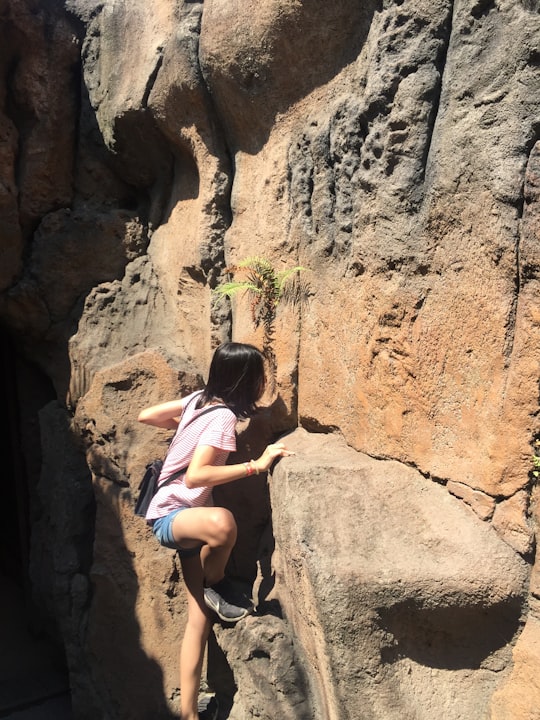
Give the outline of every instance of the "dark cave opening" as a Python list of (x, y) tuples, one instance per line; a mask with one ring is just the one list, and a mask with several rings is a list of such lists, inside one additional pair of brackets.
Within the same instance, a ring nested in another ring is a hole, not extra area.
[(0, 627), (0, 645), (9, 652), (2, 652), (0, 659), (0, 717), (9, 720), (13, 718), (53, 717), (57, 720), (70, 717), (69, 682), (62, 639), (54, 621), (44, 612), (45, 604), (36, 592), (31, 579), (31, 541), (36, 489), (41, 461), (40, 453), (38, 409), (55, 397), (52, 385), (41, 372), (18, 353), (14, 339), (4, 330), (0, 330), (0, 399), (5, 415), (4, 429), (0, 436), (1, 456), (4, 462), (1, 484), (5, 510), (0, 528), (0, 611), (5, 620)]
[(12, 508), (11, 512), (6, 513), (0, 527), (0, 576), (8, 578), (24, 590), (28, 587), (29, 540), (30, 536), (29, 519), (29, 502), (28, 483), (25, 476), (21, 442), (20, 423), (20, 410), (18, 402), (17, 384), (16, 355), (11, 338), (4, 332), (1, 344), (1, 366), (0, 400), (5, 413), (4, 431), (0, 435), (0, 452), (5, 464), (2, 476), (2, 494), (6, 508)]

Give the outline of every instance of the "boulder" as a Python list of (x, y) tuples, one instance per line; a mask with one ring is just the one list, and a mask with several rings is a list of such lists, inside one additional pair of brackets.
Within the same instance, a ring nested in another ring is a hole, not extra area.
[(316, 435), (300, 429), (286, 437), (287, 446), (297, 454), (278, 463), (270, 482), (275, 541), (276, 596), (306, 657), (306, 669), (318, 707), (317, 717), (339, 720), (349, 719), (392, 720), (410, 716), (422, 720), (443, 717), (453, 720), (482, 720), (500, 674), (511, 666), (512, 639), (519, 630), (529, 572), (527, 564), (492, 529), (445, 489), (402, 463), (373, 459), (348, 447), (340, 435)]

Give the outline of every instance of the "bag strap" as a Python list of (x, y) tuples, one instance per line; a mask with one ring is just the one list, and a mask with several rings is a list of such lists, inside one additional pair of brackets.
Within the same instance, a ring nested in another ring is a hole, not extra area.
[[(221, 408), (227, 408), (226, 405), (221, 404), (219, 405), (212, 405), (205, 408), (199, 414), (192, 418), (183, 426), (182, 431), (186, 430), (186, 427), (203, 415), (213, 410)], [(189, 466), (187, 466), (178, 471), (176, 471), (164, 481), (158, 484), (158, 489), (168, 484), (186, 472)]]
[(212, 405), (205, 408), (197, 415), (193, 417), (186, 423), (182, 429), (182, 432), (190, 424), (196, 420), (203, 415), (213, 410), (223, 408), (227, 408), (227, 406), (223, 404), (217, 405)]

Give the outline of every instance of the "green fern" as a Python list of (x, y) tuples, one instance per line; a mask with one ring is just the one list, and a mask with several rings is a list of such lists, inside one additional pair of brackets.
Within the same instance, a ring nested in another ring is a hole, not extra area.
[(251, 299), (251, 314), (254, 325), (258, 328), (261, 324), (267, 329), (274, 322), (279, 302), (290, 302), (295, 294), (286, 292), (293, 284), (287, 281), (306, 268), (299, 266), (282, 270), (277, 272), (267, 259), (259, 257), (249, 257), (240, 262), (235, 266), (227, 270), (231, 273), (244, 272), (246, 276), (245, 280), (228, 281), (216, 287), (214, 293), (231, 298), (240, 292), (246, 292)]
[[(533, 466), (532, 474), (537, 479), (540, 475), (540, 456), (533, 454), (532, 458)], [(534, 444), (536, 448), (540, 448), (540, 440), (536, 440)]]
[(252, 320), (256, 329), (262, 325), (264, 330), (263, 345), (263, 350), (270, 362), (274, 374), (275, 372), (275, 356), (273, 350), (273, 341), (277, 311), (279, 304), (296, 304), (301, 302), (302, 289), (299, 284), (292, 282), (293, 277), (306, 269), (299, 266), (276, 271), (270, 261), (261, 257), (249, 257), (239, 262), (236, 266), (226, 269), (229, 274), (244, 274), (246, 279), (232, 280), (223, 283), (214, 289), (214, 293), (219, 296), (231, 298), (242, 292), (246, 293), (250, 301), (250, 308)]

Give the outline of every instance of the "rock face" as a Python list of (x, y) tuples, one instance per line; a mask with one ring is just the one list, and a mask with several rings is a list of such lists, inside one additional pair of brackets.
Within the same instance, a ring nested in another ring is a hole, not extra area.
[(414, 470), (394, 461), (377, 461), (352, 450), (342, 439), (331, 435), (321, 438), (300, 429), (286, 439), (297, 456), (280, 463), (270, 483), (276, 548), (276, 593), (306, 655), (315, 697), (319, 700), (317, 717), (340, 720), (355, 718), (391, 720), (403, 717), (465, 719), (478, 716), (478, 708), (486, 706), (498, 680), (497, 673), (507, 667), (509, 649), (504, 638), (513, 636), (520, 624), (521, 600), (528, 573), (525, 562), (516, 562), (514, 553), (487, 524), (479, 523), (475, 515), (438, 485), (427, 480)]
[(265, 412), (240, 433), (239, 458), (251, 457), (273, 436), (293, 429), (299, 455), (277, 467), (268, 487), (263, 477), (221, 488), (215, 498), (236, 512), (241, 530), (230, 571), (256, 588), (261, 611), (234, 631), (217, 627), (207, 670), (229, 705), (230, 718), (267, 717), (314, 718), (427, 718), (531, 720), (540, 706), (538, 633), (540, 593), (535, 551), (539, 514), (532, 455), (539, 428), (540, 88), (540, 6), (537, 0), (389, 0), (359, 3), (352, 0), (176, 1), (0, 0), (0, 220), (1, 224), (0, 313), (6, 350), (5, 394), (18, 388), (11, 434), (18, 439), (26, 462), (12, 468), (21, 492), (32, 496), (30, 564), (33, 586), (67, 651), (77, 718), (139, 718), (175, 712), (177, 697), (177, 644), (185, 621), (181, 577), (173, 554), (160, 549), (132, 514), (134, 491), (147, 461), (165, 452), (168, 436), (135, 423), (140, 408), (201, 385), (214, 347), (226, 338), (262, 342), (245, 299), (217, 303), (211, 292), (237, 261), (260, 254), (279, 270), (301, 264), (305, 301), (278, 313), (273, 349), (277, 360), (276, 390)]

